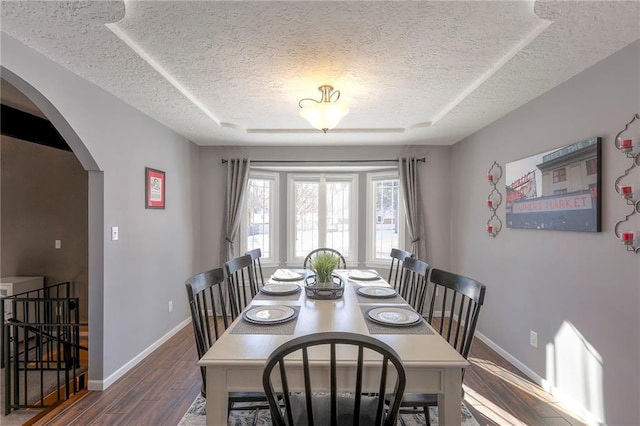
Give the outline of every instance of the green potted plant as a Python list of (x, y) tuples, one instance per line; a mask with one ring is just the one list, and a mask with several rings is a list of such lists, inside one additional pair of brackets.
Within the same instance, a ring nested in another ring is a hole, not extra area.
[(312, 271), (316, 274), (317, 278), (317, 282), (323, 284), (332, 283), (331, 274), (337, 267), (339, 263), (339, 258), (329, 253), (320, 253), (312, 260), (310, 266)]

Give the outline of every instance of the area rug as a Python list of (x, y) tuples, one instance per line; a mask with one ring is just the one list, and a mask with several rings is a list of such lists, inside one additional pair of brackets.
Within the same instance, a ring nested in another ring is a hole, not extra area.
[[(205, 404), (206, 400), (199, 394), (177, 426), (204, 426), (206, 422)], [(232, 411), (229, 420), (228, 426), (247, 426), (252, 424), (255, 412), (246, 410), (248, 411)], [(426, 424), (423, 414), (403, 414), (399, 424), (403, 424), (407, 426), (418, 426)], [(463, 403), (461, 407), (461, 414), (462, 426), (479, 426), (478, 422), (475, 420)], [(270, 412), (262, 409), (258, 412), (257, 426), (267, 426), (271, 425)], [(430, 410), (430, 421), (432, 426), (438, 426), (437, 408), (433, 407)]]

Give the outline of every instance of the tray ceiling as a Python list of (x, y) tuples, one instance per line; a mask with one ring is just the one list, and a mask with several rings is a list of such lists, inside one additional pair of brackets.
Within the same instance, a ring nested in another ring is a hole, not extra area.
[[(397, 144), (453, 144), (640, 38), (640, 2), (538, 2), (522, 1), (470, 2), (252, 1), (107, 1), (51, 2), (18, 1), (2, 3), (2, 30), (200, 145)], [(340, 101), (352, 110), (335, 129), (323, 135), (298, 115), (298, 99), (309, 97), (319, 99), (318, 85), (329, 84), (341, 91)]]

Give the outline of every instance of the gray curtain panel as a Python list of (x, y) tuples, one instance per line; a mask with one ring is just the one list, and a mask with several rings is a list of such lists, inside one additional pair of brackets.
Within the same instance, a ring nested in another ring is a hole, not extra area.
[(227, 164), (228, 168), (227, 173), (227, 182), (225, 208), (224, 241), (222, 247), (226, 248), (221, 253), (223, 263), (231, 259), (235, 256), (234, 249), (234, 244), (237, 238), (243, 211), (245, 194), (248, 182), (250, 166), (250, 159), (229, 159)]
[(418, 259), (425, 260), (427, 255), (425, 237), (423, 233), (423, 223), (422, 219), (423, 215), (420, 197), (420, 188), (418, 174), (418, 162), (416, 158), (399, 158), (399, 168), (400, 180), (403, 193), (406, 220), (411, 242), (411, 250)]

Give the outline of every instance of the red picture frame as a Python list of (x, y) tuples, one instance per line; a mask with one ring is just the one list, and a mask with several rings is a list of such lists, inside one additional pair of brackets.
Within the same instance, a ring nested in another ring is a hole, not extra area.
[(165, 209), (165, 187), (166, 185), (165, 172), (153, 168), (145, 167), (145, 209)]

